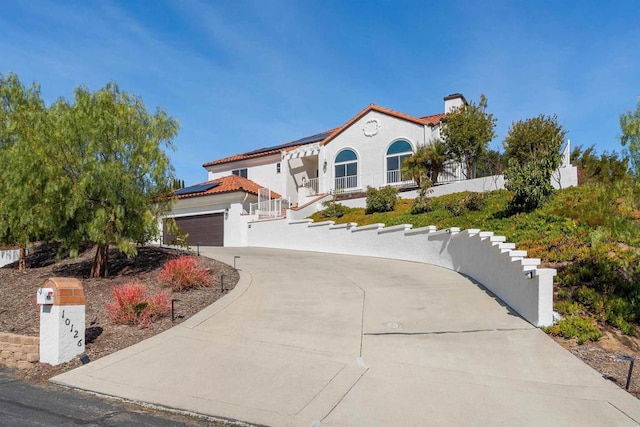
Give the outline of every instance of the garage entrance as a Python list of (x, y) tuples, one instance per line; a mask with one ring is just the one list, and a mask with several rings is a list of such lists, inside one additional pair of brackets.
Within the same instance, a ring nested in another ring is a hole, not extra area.
[[(216, 213), (212, 214), (175, 218), (176, 223), (182, 234), (188, 234), (187, 241), (187, 245), (195, 247), (198, 243), (202, 246), (224, 246), (224, 213)], [(167, 228), (166, 219), (163, 223), (163, 242), (166, 244), (172, 240), (174, 236), (168, 233)]]

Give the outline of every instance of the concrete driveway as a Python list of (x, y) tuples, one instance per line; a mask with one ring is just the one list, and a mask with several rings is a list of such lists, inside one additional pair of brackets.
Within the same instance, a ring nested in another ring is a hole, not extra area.
[(232, 265), (234, 255), (240, 255), (241, 282), (230, 294), (179, 326), (139, 344), (54, 378), (55, 383), (129, 399), (250, 423), (279, 426), (543, 425), (637, 425), (640, 418), (640, 402), (554, 343), (549, 337), (516, 315), (471, 280), (449, 270), (422, 264), (382, 259), (254, 248), (205, 248), (203, 253)]

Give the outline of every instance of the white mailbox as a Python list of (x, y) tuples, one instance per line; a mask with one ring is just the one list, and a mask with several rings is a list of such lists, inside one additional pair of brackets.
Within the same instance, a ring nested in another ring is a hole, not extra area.
[(37, 292), (36, 299), (37, 304), (44, 305), (49, 304), (53, 304), (54, 300), (54, 292), (53, 288), (39, 288)]
[(78, 279), (57, 277), (47, 279), (37, 293), (37, 299), (40, 309), (40, 362), (55, 365), (67, 362), (85, 351), (85, 297), (82, 283)]

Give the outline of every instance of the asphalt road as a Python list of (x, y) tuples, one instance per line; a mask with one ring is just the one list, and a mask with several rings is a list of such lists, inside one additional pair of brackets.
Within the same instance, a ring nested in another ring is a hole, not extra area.
[(0, 368), (0, 426), (69, 426), (74, 425), (97, 426), (213, 426), (220, 427), (230, 425), (221, 422), (145, 408), (132, 404), (110, 400), (48, 384), (34, 384), (14, 377), (8, 369)]

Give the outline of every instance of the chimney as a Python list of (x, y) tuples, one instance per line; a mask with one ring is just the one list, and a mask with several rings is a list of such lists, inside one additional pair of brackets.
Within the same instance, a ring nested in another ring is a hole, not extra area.
[(445, 97), (444, 98), (444, 113), (450, 113), (453, 108), (458, 108), (464, 106), (462, 105), (467, 105), (467, 102), (463, 95), (459, 93), (454, 93), (456, 94), (451, 94)]

